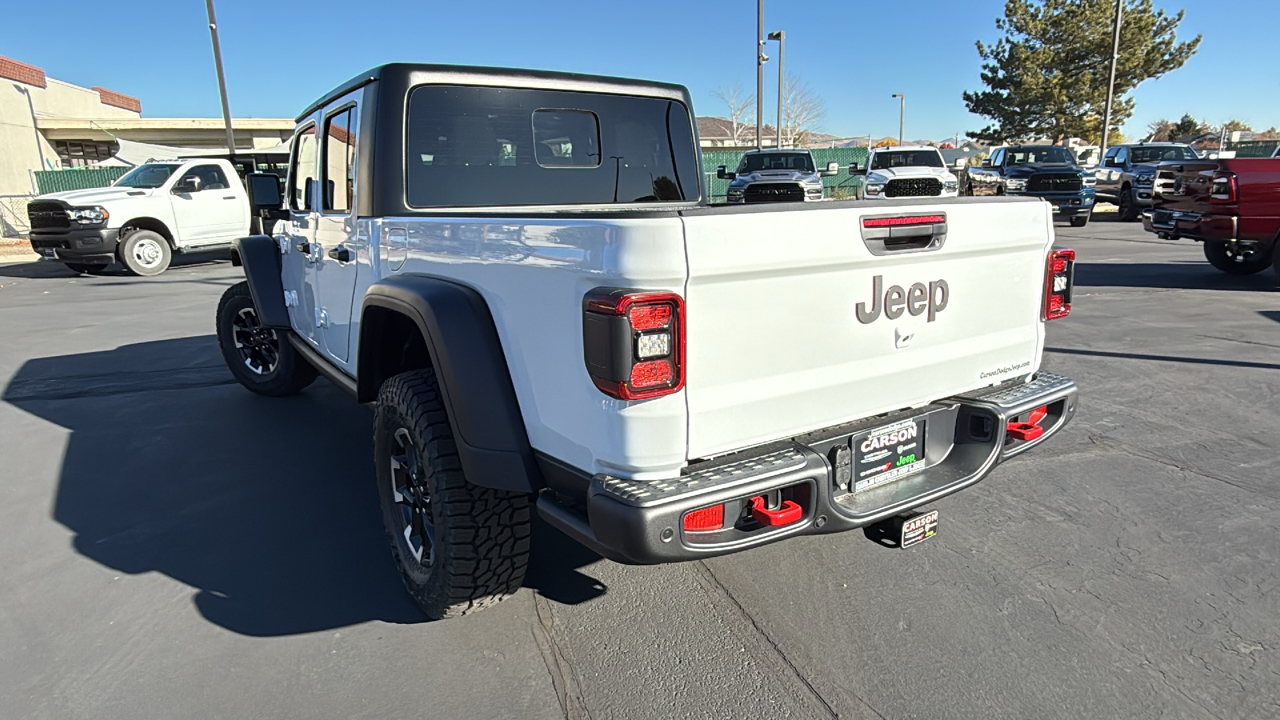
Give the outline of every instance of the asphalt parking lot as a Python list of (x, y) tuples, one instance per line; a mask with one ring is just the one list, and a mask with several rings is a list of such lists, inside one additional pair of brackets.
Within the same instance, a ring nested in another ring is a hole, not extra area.
[(1273, 273), (1237, 279), (1210, 268), (1192, 241), (1164, 241), (1100, 212), (1085, 229), (1058, 225), (1059, 244), (1079, 251), (1074, 313), (1050, 325), (1045, 368), (1074, 377), (1082, 388), (1077, 419), (1048, 446), (1003, 466), (975, 488), (940, 502), (939, 537), (907, 552), (882, 548), (855, 534), (796, 539), (739, 555), (668, 567), (627, 567), (600, 560), (543, 526), (535, 533), (535, 563), (525, 591), (494, 609), (457, 621), (425, 623), (402, 589), (384, 539), (372, 483), (369, 412), (323, 381), (290, 400), (260, 399), (232, 383), (212, 336), (216, 299), (241, 273), (226, 262), (185, 263), (154, 279), (76, 276), (55, 264), (0, 265), (0, 716), (17, 718), (415, 717), (1260, 718), (1280, 716), (1280, 298)]

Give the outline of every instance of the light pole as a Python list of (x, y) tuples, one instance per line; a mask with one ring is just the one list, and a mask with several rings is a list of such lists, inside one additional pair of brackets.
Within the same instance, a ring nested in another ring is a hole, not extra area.
[(899, 145), (900, 147), (903, 143), (904, 134), (903, 136), (905, 108), (905, 94), (895, 93), (891, 97), (900, 99), (900, 122)]
[(757, 29), (756, 44), (757, 50), (757, 79), (756, 108), (757, 119), (756, 128), (756, 149), (762, 149), (762, 134), (763, 130), (762, 115), (763, 71), (763, 65), (768, 59), (763, 50), (764, 45), (763, 16), (763, 0), (757, 0)]
[(776, 147), (781, 149), (783, 133), (782, 129), (783, 119), (784, 67), (785, 41), (785, 31), (775, 31), (768, 34), (768, 39), (779, 42), (778, 75), (777, 128), (777, 136)]
[(1104, 122), (1102, 130), (1102, 138), (1100, 144), (1100, 157), (1106, 153), (1108, 146), (1108, 139), (1112, 109), (1116, 70), (1119, 55), (1120, 32), (1123, 10), (1123, 0), (1116, 0), (1116, 14), (1113, 31), (1113, 51), (1110, 66), (1110, 74), (1104, 114)]
[(224, 75), (220, 51), (220, 45), (217, 32), (216, 22), (212, 0), (206, 0), (207, 13), (212, 42), (225, 126), (227, 145), (229, 152), (229, 158), (235, 156), (235, 146)]

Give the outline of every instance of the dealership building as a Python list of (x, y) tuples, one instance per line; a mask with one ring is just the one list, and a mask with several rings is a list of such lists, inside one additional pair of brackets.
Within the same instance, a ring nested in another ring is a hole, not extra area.
[[(105, 164), (136, 164), (120, 149), (159, 146), (187, 149), (204, 148), (226, 155), (226, 132), (222, 118), (144, 118), (141, 100), (106, 87), (82, 87), (47, 77), (42, 68), (0, 56), (0, 197), (29, 196), (37, 191), (33, 172)], [(289, 138), (295, 125), (293, 119), (232, 119), (237, 151), (276, 147)]]

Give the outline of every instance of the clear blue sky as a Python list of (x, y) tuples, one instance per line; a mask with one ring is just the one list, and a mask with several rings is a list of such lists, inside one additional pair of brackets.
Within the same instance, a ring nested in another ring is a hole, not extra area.
[[(321, 93), (367, 68), (390, 60), (539, 68), (664, 80), (689, 86), (699, 115), (725, 115), (712, 90), (738, 82), (754, 90), (755, 3), (751, 0), (648, 0), (631, 4), (601, 0), (347, 1), (215, 0), (234, 116), (290, 117)], [(788, 42), (786, 64), (826, 100), (827, 112), (820, 129), (840, 136), (897, 134), (899, 91), (907, 95), (906, 136), (938, 140), (985, 124), (965, 111), (960, 92), (980, 87), (975, 39), (995, 40), (994, 19), (1003, 9), (1003, 0), (766, 0), (766, 30), (785, 29)], [(132, 0), (107, 6), (96, 0), (13, 1), (0, 25), (0, 54), (43, 67), (51, 77), (86, 86), (99, 85), (141, 98), (145, 116), (211, 117), (221, 115), (203, 4), (200, 0)], [(1185, 112), (1216, 123), (1237, 117), (1259, 129), (1280, 124), (1280, 78), (1264, 60), (1273, 50), (1280, 14), (1277, 0), (1239, 0), (1229, 5), (1185, 0), (1155, 0), (1168, 11), (1187, 8), (1180, 35), (1205, 34), (1200, 52), (1181, 69), (1138, 87), (1136, 114), (1125, 130), (1131, 137), (1158, 117), (1178, 118)], [(766, 65), (765, 104), (767, 122), (775, 106), (776, 64)], [(776, 42), (765, 51), (776, 58)]]

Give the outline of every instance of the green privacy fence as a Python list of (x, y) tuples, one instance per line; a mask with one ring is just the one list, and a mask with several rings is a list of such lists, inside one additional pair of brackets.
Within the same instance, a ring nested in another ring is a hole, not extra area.
[[(828, 198), (852, 198), (862, 181), (861, 176), (849, 176), (848, 171), (849, 163), (857, 163), (865, 167), (869, 154), (867, 148), (823, 148), (811, 150), (816, 166), (821, 169), (829, 162), (837, 162), (840, 166), (840, 174), (833, 176), (824, 177), (824, 195)], [(729, 181), (716, 178), (716, 168), (722, 164), (731, 170), (736, 169), (744, 152), (740, 151), (707, 150), (702, 153), (709, 202), (725, 202)]]
[(103, 187), (108, 186), (133, 168), (127, 167), (95, 167), (91, 168), (75, 168), (34, 172), (38, 193), (42, 195), (49, 193)]
[(1235, 151), (1237, 158), (1269, 158), (1276, 149), (1280, 145), (1280, 141), (1272, 140), (1265, 140), (1261, 141), (1253, 141), (1228, 143), (1228, 150)]

